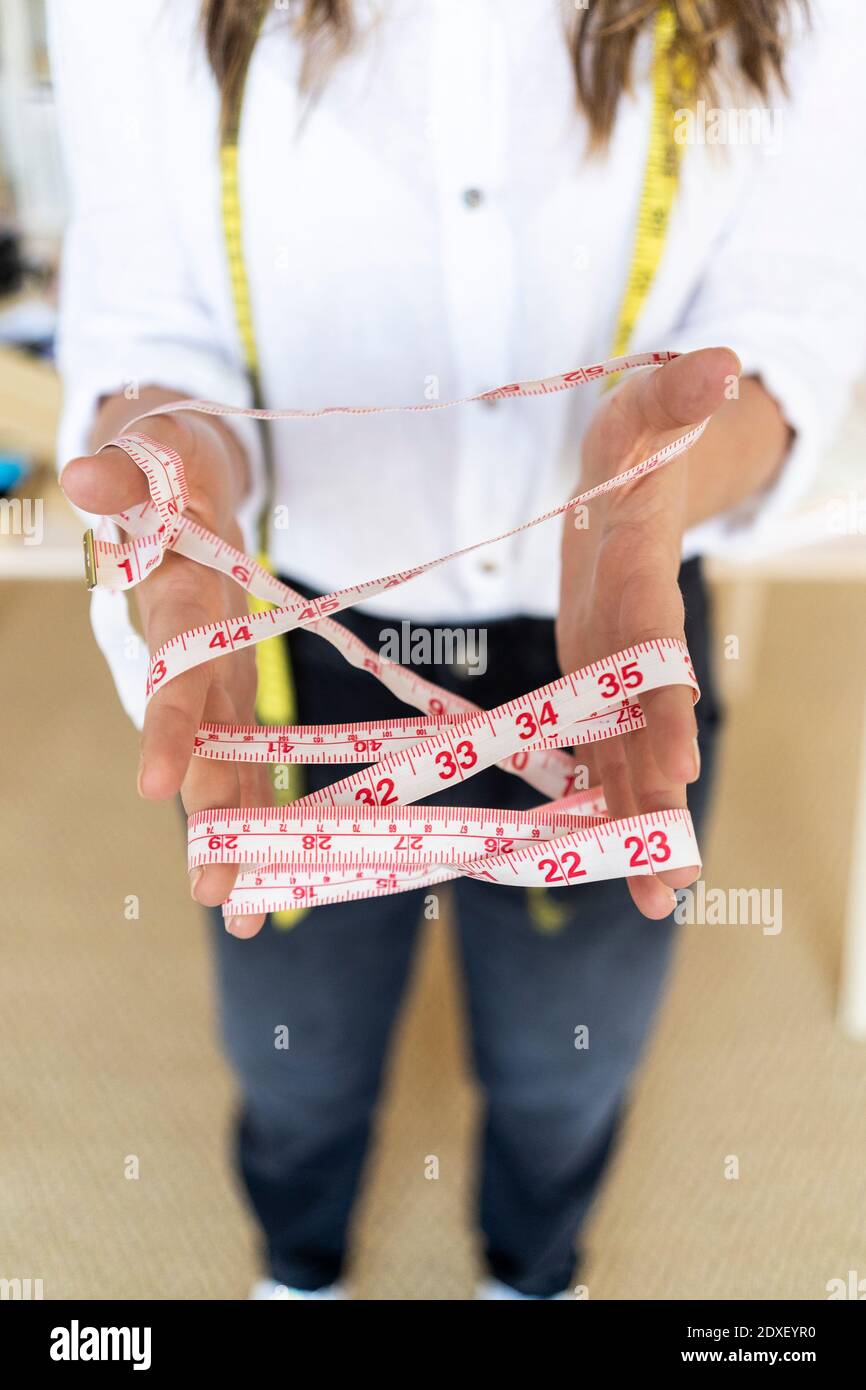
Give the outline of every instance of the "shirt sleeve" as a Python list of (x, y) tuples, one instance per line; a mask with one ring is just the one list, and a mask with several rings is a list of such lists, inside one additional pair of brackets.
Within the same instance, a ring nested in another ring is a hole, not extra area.
[[(49, 44), (69, 208), (62, 261), (57, 358), (65, 390), (58, 442), (59, 465), (84, 450), (99, 398), (124, 391), (134, 404), (136, 390), (149, 384), (241, 407), (251, 405), (250, 388), (236, 342), (222, 319), (197, 291), (190, 250), (179, 231), (176, 198), (167, 174), (167, 110), (160, 84), (166, 69), (167, 44), (181, 44), (177, 21), (169, 31), (163, 0), (138, 0), (132, 5), (118, 5), (115, 0), (48, 0)], [(263, 495), (263, 459), (257, 422), (233, 418), (225, 423), (236, 432), (249, 457), (254, 484), (242, 520), (249, 535)], [(190, 15), (195, 9), (182, 1), (181, 10)], [(218, 151), (214, 118), (214, 160)]]
[[(167, 84), (180, 82), (194, 43), (197, 6), (189, 0), (137, 0), (131, 5), (112, 0), (48, 0), (48, 36), (69, 208), (62, 260), (57, 353), (64, 390), (57, 453), (59, 466), (87, 449), (88, 436), (100, 398), (123, 391), (134, 405), (136, 390), (149, 385), (163, 386), (181, 397), (200, 397), (243, 407), (253, 403), (227, 304), (222, 313), (198, 291), (192, 250), (181, 232), (177, 193), (168, 174), (171, 109)], [(130, 623), (126, 595), (98, 589), (92, 595), (91, 620), (96, 640), (108, 663), (124, 710), (140, 728), (144, 717), (148, 654)], [(232, 417), (225, 422), (237, 435), (249, 459), (252, 484), (239, 518), (247, 549), (255, 549), (257, 520), (265, 498), (265, 469), (257, 422)], [(217, 148), (216, 102), (214, 93), (214, 160)], [(214, 216), (219, 217), (218, 194), (214, 194)]]
[[(857, 0), (812, 1), (812, 24), (797, 34), (786, 63), (791, 99), (768, 103), (763, 137), (734, 216), (715, 246), (709, 267), (673, 339), (672, 347), (685, 351), (712, 344), (731, 346), (741, 358), (744, 375), (756, 375), (776, 400), (795, 436), (780, 474), (762, 494), (687, 533), (686, 554), (755, 552), (768, 525), (806, 494), (815, 481), (822, 458), (837, 429), (866, 354), (866, 148), (862, 115), (863, 60), (866, 53), (866, 7)], [(711, 151), (722, 158), (737, 151)]]

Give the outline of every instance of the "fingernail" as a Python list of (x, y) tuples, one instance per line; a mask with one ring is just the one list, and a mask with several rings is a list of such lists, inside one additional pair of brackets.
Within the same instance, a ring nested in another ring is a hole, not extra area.
[(233, 935), (239, 919), (235, 916), (231, 916), (226, 918), (224, 923), (225, 929), (228, 933)]
[(693, 760), (694, 770), (694, 777), (695, 781), (699, 777), (701, 768), (701, 759), (697, 736), (693, 741), (693, 752), (694, 756)]
[(143, 796), (142, 784), (143, 766), (144, 768), (143, 759), (141, 759), (138, 768), (136, 784), (138, 795)]
[(668, 904), (668, 913), (672, 912), (677, 907), (677, 900), (676, 893), (668, 885), (660, 884), (666, 900)]
[(203, 868), (199, 867), (190, 873), (190, 893), (193, 900), (198, 901), (196, 892), (197, 886), (203, 874)]

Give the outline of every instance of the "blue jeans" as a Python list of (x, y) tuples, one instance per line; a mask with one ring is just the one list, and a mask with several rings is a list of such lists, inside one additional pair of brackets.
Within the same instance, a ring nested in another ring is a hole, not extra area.
[[(573, 1278), (576, 1242), (613, 1145), (633, 1069), (639, 1059), (661, 991), (675, 931), (672, 919), (652, 924), (635, 912), (622, 880), (548, 892), (548, 914), (563, 919), (543, 929), (524, 891), (460, 878), (450, 887), (476, 1072), (485, 1105), (479, 1159), (478, 1215), (491, 1274), (522, 1292), (544, 1297), (564, 1290)], [(380, 899), (317, 908), (291, 930), (267, 925), (254, 941), (237, 941), (216, 924), (214, 934), (224, 1044), (241, 1086), (237, 1157), (248, 1196), (262, 1229), (268, 1270), (279, 1282), (311, 1290), (336, 1280), (343, 1265), (348, 1223), (360, 1180), (386, 1051), (412, 962), (425, 890)], [(421, 668), (422, 674), (490, 708), (558, 676), (552, 622), (520, 618), (488, 623), (488, 671), (467, 679), (444, 667)], [(343, 722), (411, 713), (369, 675), (351, 669), (318, 637), (298, 632), (289, 638), (300, 722)], [(689, 801), (698, 828), (707, 802), (718, 714), (708, 667), (708, 614), (699, 563), (688, 562), (679, 575), (687, 609), (687, 637), (702, 693), (698, 714), (703, 774)], [(539, 795), (517, 778), (491, 768), (441, 796), (441, 800), (502, 808), (537, 805)], [(377, 650), (380, 630), (393, 622), (351, 612), (340, 617)], [(310, 791), (346, 774), (341, 767), (304, 768)], [(289, 1028), (289, 1049), (275, 1047), (275, 1029)], [(576, 1031), (587, 1027), (589, 1047), (576, 1047)]]

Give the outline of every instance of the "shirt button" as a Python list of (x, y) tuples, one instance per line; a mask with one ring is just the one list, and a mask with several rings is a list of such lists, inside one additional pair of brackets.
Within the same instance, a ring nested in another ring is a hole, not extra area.
[(490, 559), (479, 561), (479, 570), (486, 575), (491, 575), (497, 573), (499, 567), (497, 563)]
[(483, 201), (483, 193), (477, 188), (469, 188), (464, 191), (462, 197), (467, 208), (474, 209), (480, 206)]

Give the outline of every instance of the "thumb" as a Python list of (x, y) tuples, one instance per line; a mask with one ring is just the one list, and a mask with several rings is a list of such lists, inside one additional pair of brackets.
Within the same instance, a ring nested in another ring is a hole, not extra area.
[(723, 347), (703, 349), (682, 355), (657, 370), (642, 372), (619, 392), (621, 408), (632, 417), (629, 422), (636, 434), (646, 431), (658, 433), (680, 429), (697, 424), (710, 415), (723, 403), (730, 381), (739, 377), (742, 365), (733, 350)]
[(73, 505), (87, 512), (104, 515), (115, 515), (137, 504), (147, 502), (149, 495), (147, 481), (144, 474), (123, 450), (110, 446), (96, 455), (78, 457), (66, 464), (59, 477), (60, 486)]

